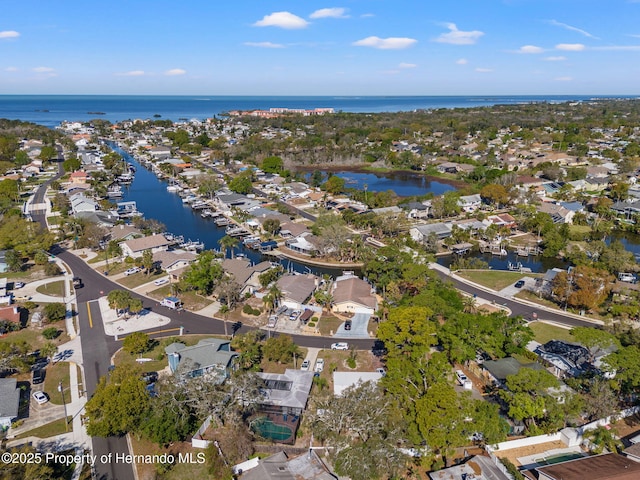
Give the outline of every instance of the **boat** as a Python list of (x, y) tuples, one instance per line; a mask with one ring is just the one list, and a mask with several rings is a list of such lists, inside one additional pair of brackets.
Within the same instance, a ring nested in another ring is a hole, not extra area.
[(191, 203), (197, 200), (198, 197), (197, 196), (193, 194), (190, 194), (182, 198), (182, 202), (185, 203)]
[(230, 236), (242, 236), (250, 234), (243, 228), (238, 226), (228, 225), (225, 230), (225, 233)]
[(190, 241), (184, 242), (179, 244), (179, 248), (181, 248), (187, 250), (196, 251), (200, 251), (204, 249), (204, 243), (202, 242), (188, 240)]
[(170, 181), (168, 186), (166, 187), (167, 191), (176, 193), (182, 191), (182, 187), (174, 181)]
[(219, 226), (226, 226), (231, 224), (229, 223), (231, 223), (229, 219), (223, 216), (224, 217), (217, 218), (215, 221), (216, 225)]
[(208, 208), (209, 206), (207, 202), (200, 200), (196, 200), (190, 204), (191, 208), (195, 210), (200, 210)]

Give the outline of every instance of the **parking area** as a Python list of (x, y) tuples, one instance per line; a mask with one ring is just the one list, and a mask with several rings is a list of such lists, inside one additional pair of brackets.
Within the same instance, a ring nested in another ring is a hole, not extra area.
[(362, 313), (356, 313), (351, 319), (342, 323), (338, 328), (333, 337), (346, 338), (370, 338), (368, 327), (371, 316), (370, 314)]

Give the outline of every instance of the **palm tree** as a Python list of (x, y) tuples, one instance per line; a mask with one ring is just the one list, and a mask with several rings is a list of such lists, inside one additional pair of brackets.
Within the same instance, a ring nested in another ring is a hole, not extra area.
[(462, 301), (463, 307), (463, 311), (466, 313), (476, 313), (477, 311), (476, 299), (474, 297), (468, 296), (465, 295)]
[(279, 302), (283, 297), (283, 293), (275, 283), (270, 287), (268, 295), (272, 296), (273, 302), (273, 307), (275, 308), (279, 306)]
[(233, 250), (239, 243), (238, 239), (235, 238), (228, 235), (223, 236), (218, 242), (221, 247), (225, 250), (225, 258), (226, 256), (226, 251), (231, 248), (231, 258), (234, 258), (234, 250)]

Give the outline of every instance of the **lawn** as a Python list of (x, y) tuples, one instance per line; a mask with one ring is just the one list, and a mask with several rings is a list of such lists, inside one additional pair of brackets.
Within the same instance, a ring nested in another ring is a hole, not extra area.
[(544, 344), (551, 340), (559, 340), (563, 341), (574, 342), (575, 340), (571, 334), (569, 329), (567, 329), (541, 322), (533, 322), (529, 324), (535, 335), (534, 337), (535, 341)]
[(36, 288), (36, 292), (46, 295), (60, 297), (65, 297), (65, 280), (60, 280), (41, 285)]
[(338, 318), (333, 316), (322, 316), (316, 326), (319, 330), (322, 335), (330, 335), (336, 332), (338, 328), (344, 321), (344, 320)]
[[(197, 454), (205, 451), (200, 449), (194, 449), (188, 442), (174, 442), (167, 448), (163, 448), (143, 438), (139, 438), (135, 435), (129, 435), (132, 448), (132, 453), (136, 455), (150, 455), (166, 453), (170, 453), (174, 455), (177, 460), (179, 453), (192, 452), (194, 459), (197, 459)], [(193, 479), (198, 478), (211, 478), (208, 472), (208, 463), (200, 464), (196, 462), (192, 463), (182, 462), (176, 462), (172, 467), (168, 467), (161, 477), (166, 480), (174, 480), (189, 478)], [(143, 479), (156, 478), (158, 469), (162, 469), (162, 466), (151, 463), (143, 464), (139, 463), (135, 465), (137, 473), (137, 478)]]
[(159, 274), (152, 274), (148, 275), (142, 271), (132, 275), (126, 276), (117, 280), (117, 282), (127, 288), (132, 289), (139, 286), (153, 281), (156, 279), (166, 275), (165, 273)]
[[(34, 436), (42, 439), (61, 434), (65, 433), (67, 431), (65, 428), (65, 419), (61, 418), (52, 422), (22, 433), (15, 438), (24, 438), (30, 436)], [(71, 425), (72, 419), (71, 415), (67, 417), (67, 422), (69, 422), (69, 431), (74, 427)]]
[[(48, 341), (42, 336), (42, 330), (31, 327), (27, 327), (15, 332), (11, 332), (1, 337), (0, 338), (0, 342), (15, 343), (25, 342), (29, 346), (29, 350), (33, 351), (38, 349)], [(58, 322), (46, 324), (43, 328), (51, 327), (55, 327), (63, 333), (53, 340), (52, 340), (57, 346), (70, 340), (66, 332), (64, 320)]]
[[(187, 292), (180, 292), (177, 296), (182, 302), (185, 309), (192, 311), (198, 311), (213, 303), (213, 300), (202, 296), (192, 291)], [(171, 285), (165, 285), (148, 293), (149, 296), (159, 301), (165, 297), (171, 295)]]
[(64, 398), (66, 403), (70, 403), (71, 397), (69, 390), (70, 385), (69, 362), (57, 362), (49, 365), (46, 369), (46, 373), (44, 385), (44, 390), (48, 395), (52, 404), (61, 405), (63, 404), (62, 397), (62, 393), (57, 390), (61, 381), (64, 391)]
[[(294, 359), (292, 358), (286, 363), (279, 363), (263, 359), (260, 364), (261, 371), (265, 372), (282, 374), (287, 369), (299, 369), (302, 362), (306, 357), (308, 350), (302, 347), (299, 347), (299, 353), (296, 357), (295, 366), (294, 365)], [(310, 367), (313, 368), (313, 365)]]
[(457, 272), (461, 277), (469, 279), (473, 282), (484, 286), (494, 290), (501, 290), (513, 284), (524, 277), (537, 277), (537, 274), (525, 274), (517, 272), (513, 272), (492, 270), (470, 270)]

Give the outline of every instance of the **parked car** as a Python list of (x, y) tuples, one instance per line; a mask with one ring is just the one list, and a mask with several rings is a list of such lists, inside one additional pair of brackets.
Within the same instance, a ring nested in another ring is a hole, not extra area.
[(304, 371), (308, 371), (310, 367), (310, 361), (307, 359), (305, 359), (302, 363), (300, 369)]
[(45, 370), (41, 369), (37, 369), (33, 371), (32, 376), (32, 384), (39, 384), (44, 382), (45, 376)]
[(26, 283), (18, 281), (13, 283), (13, 289), (19, 289), (24, 287)]
[(382, 377), (386, 376), (386, 372), (387, 373), (385, 368), (379, 367), (381, 368), (376, 368), (376, 372), (380, 374)]
[(344, 342), (342, 342), (332, 343), (331, 348), (333, 350), (348, 350), (348, 343)]
[(154, 371), (150, 372), (146, 372), (141, 375), (142, 380), (147, 384), (151, 384), (156, 382), (158, 378), (158, 373)]
[(137, 267), (133, 267), (128, 269), (124, 272), (125, 277), (126, 276), (132, 275), (141, 271), (141, 269)]
[(345, 330), (351, 330), (352, 326), (352, 321), (350, 320), (346, 320), (345, 323), (345, 327), (344, 325)]
[(79, 277), (73, 277), (72, 281), (73, 283), (73, 287), (77, 289), (83, 287), (83, 283), (81, 278)]
[(267, 327), (268, 328), (274, 328), (276, 325), (278, 320), (278, 316), (274, 315), (271, 315), (268, 320)]
[(289, 319), (292, 321), (298, 320), (297, 319), (301, 312), (297, 310), (294, 310), (290, 315)]
[(161, 278), (154, 281), (154, 285), (159, 286), (169, 283), (169, 280), (166, 278)]
[(521, 288), (525, 285), (525, 281), (524, 280), (520, 280), (516, 282), (514, 286), (516, 287), (514, 288)]
[(314, 371), (318, 373), (320, 373), (323, 371), (324, 367), (324, 359), (320, 358), (316, 360)]
[(49, 400), (45, 393), (44, 393), (40, 391), (34, 391), (32, 395), (33, 399), (39, 404), (41, 405), (48, 402)]

